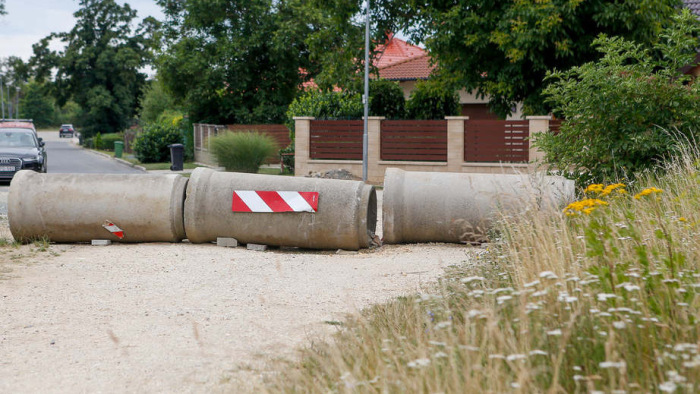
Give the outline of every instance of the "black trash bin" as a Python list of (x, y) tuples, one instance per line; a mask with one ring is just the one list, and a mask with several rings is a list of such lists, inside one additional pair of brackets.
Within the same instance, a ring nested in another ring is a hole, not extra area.
[(167, 146), (170, 148), (171, 156), (171, 168), (170, 166), (171, 171), (182, 171), (184, 167), (184, 144), (172, 144)]

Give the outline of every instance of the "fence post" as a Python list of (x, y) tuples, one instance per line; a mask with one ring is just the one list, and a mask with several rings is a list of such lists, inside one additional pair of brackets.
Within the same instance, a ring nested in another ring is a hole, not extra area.
[(379, 165), (379, 161), (381, 160), (381, 122), (386, 118), (382, 116), (368, 116), (368, 181), (376, 182), (382, 180), (384, 175)]
[(445, 118), (447, 122), (447, 172), (461, 172), (464, 161), (464, 144), (465, 122), (470, 117), (466, 116), (447, 116)]
[(295, 139), (294, 143), (295, 149), (295, 175), (302, 175), (307, 173), (307, 165), (310, 159), (310, 121), (316, 119), (313, 117), (293, 117), (295, 124)]
[(534, 163), (540, 161), (544, 158), (544, 153), (540, 151), (533, 146), (533, 137), (536, 133), (545, 132), (549, 131), (549, 123), (552, 118), (549, 114), (544, 116), (527, 116), (526, 118), (529, 122), (529, 162)]

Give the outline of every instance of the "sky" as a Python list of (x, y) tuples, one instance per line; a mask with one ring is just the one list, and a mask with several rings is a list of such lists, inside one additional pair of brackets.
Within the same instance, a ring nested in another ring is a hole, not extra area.
[[(79, 8), (79, 0), (6, 0), (4, 5), (8, 15), (0, 16), (0, 58), (5, 58), (9, 56), (18, 56), (27, 61), (32, 55), (32, 45), (53, 32), (66, 32), (71, 30), (75, 23), (73, 15)], [(127, 3), (138, 12), (137, 16), (139, 20), (151, 15), (157, 19), (162, 19), (163, 15), (155, 0), (116, 0), (121, 4)]]

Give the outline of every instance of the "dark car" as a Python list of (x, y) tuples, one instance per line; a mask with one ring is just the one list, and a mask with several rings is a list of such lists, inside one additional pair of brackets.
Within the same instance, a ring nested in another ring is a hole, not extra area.
[(73, 124), (62, 124), (59, 130), (59, 136), (60, 138), (64, 137), (68, 137), (72, 138), (74, 135), (75, 131), (72, 125)]
[(17, 171), (24, 169), (33, 170), (39, 172), (46, 172), (47, 168), (47, 156), (42, 139), (37, 137), (33, 131), (19, 128), (0, 128), (0, 181), (7, 181), (12, 179)]

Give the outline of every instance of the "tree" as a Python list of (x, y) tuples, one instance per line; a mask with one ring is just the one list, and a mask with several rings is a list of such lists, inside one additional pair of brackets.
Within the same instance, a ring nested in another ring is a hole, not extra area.
[(600, 33), (626, 38), (646, 45), (655, 42), (661, 29), (671, 23), (673, 16), (682, 5), (682, 0), (646, 0), (624, 1), (594, 0), (581, 1), (559, 0), (492, 1), (488, 0), (422, 1), (413, 0), (405, 1), (379, 0), (373, 7), (379, 31), (405, 29), (416, 42), (424, 42), (434, 59), (443, 71), (442, 76), (459, 86), (491, 97), (491, 109), (501, 116), (509, 114), (516, 103), (523, 101), (527, 113), (545, 113), (547, 109), (542, 100), (542, 81), (547, 71), (553, 69), (566, 69), (595, 59), (600, 55), (590, 45)]
[(145, 86), (143, 95), (140, 104), (141, 104), (140, 119), (143, 122), (156, 122), (162, 114), (168, 111), (173, 111), (179, 109), (174, 99), (164, 87), (162, 82), (158, 79), (150, 80)]
[(32, 119), (37, 127), (47, 127), (55, 124), (55, 106), (53, 98), (46, 94), (45, 87), (36, 82), (32, 81), (25, 86), (22, 99), (20, 101), (20, 118)]
[(0, 0), (0, 15), (5, 15), (7, 13), (5, 9), (5, 7), (4, 0)]
[(369, 113), (373, 116), (383, 116), (392, 119), (402, 118), (405, 114), (405, 100), (403, 91), (397, 82), (383, 79), (370, 80), (370, 94)]
[(158, 0), (167, 17), (164, 48), (157, 59), (158, 74), (163, 83), (179, 102), (185, 105), (191, 119), (201, 122), (232, 123), (266, 123), (283, 121), (287, 106), (294, 98), (302, 81), (300, 70), (309, 70), (308, 51), (304, 40), (309, 29), (304, 13), (306, 9), (298, 6), (291, 1), (253, 0), (238, 1), (182, 2)]
[(700, 111), (700, 83), (690, 83), (690, 77), (681, 74), (681, 67), (693, 63), (699, 43), (700, 26), (694, 16), (687, 10), (677, 18), (677, 23), (661, 32), (659, 41), (650, 49), (624, 38), (602, 36), (594, 41), (595, 47), (602, 55), (602, 59), (548, 75), (549, 84), (544, 93), (557, 114), (565, 118), (558, 135), (544, 134), (536, 137), (536, 145), (545, 152), (545, 161), (559, 169), (563, 169), (582, 185), (592, 182), (608, 182), (615, 179), (632, 179), (634, 173), (657, 166), (659, 162), (677, 154), (678, 137), (671, 134), (676, 131), (685, 137), (680, 140), (697, 141), (700, 134), (700, 120), (697, 115)]
[(19, 97), (23, 95), (24, 88), (29, 78), (29, 70), (28, 66), (21, 58), (14, 56), (10, 56), (4, 59), (0, 59), (0, 74), (2, 74), (3, 96), (2, 100), (5, 106), (6, 116), (10, 118), (16, 117), (16, 106), (18, 103)]
[(406, 111), (408, 119), (443, 119), (447, 116), (454, 116), (459, 114), (459, 97), (455, 90), (452, 86), (443, 84), (441, 80), (430, 79), (425, 81), (418, 81), (406, 105)]
[[(39, 82), (49, 78), (54, 71), (56, 75), (50, 84), (52, 92), (61, 107), (69, 100), (75, 101), (82, 109), (81, 121), (83, 134), (88, 137), (100, 132), (104, 134), (120, 131), (126, 127), (134, 115), (146, 76), (139, 70), (151, 59), (149, 49), (153, 42), (158, 24), (153, 18), (145, 18), (134, 33), (132, 25), (137, 13), (127, 4), (121, 6), (113, 0), (81, 0), (79, 10), (74, 14), (77, 20), (73, 29), (66, 33), (53, 33), (33, 46), (34, 55), (30, 62)], [(56, 38), (66, 44), (64, 51), (58, 52), (49, 49), (49, 42)]]
[[(349, 0), (295, 0), (297, 7), (303, 10), (307, 20), (313, 27), (306, 37), (305, 42), (309, 49), (310, 69), (310, 74), (321, 90), (331, 90), (337, 87), (362, 94), (363, 90), (364, 62), (364, 39), (365, 29), (364, 18), (358, 18), (359, 14), (365, 15), (361, 1)], [(386, 37), (384, 33), (380, 33), (373, 29), (376, 36), (370, 43), (370, 58), (374, 57), (377, 43), (381, 43)], [(369, 64), (372, 68), (371, 72), (377, 71)]]

